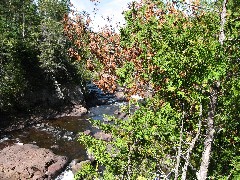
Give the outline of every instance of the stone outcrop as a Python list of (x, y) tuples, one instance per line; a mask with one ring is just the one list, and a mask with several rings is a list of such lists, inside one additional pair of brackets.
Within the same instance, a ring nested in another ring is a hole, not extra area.
[(93, 136), (95, 138), (101, 140), (106, 141), (108, 142), (112, 140), (112, 138), (111, 134), (105, 133), (102, 131), (97, 129), (94, 131), (86, 130), (85, 129), (84, 134)]
[(81, 105), (74, 105), (70, 110), (70, 111), (62, 113), (62, 114), (56, 116), (56, 118), (63, 117), (69, 116), (67, 117), (74, 116), (81, 116), (87, 114), (87, 112), (88, 112), (86, 108)]
[(62, 156), (57, 156), (50, 150), (43, 148), (39, 148), (38, 146), (30, 144), (23, 145), (15, 145), (8, 147), (4, 148), (0, 153), (0, 179), (12, 180), (16, 180), (20, 179), (23, 180), (27, 179), (36, 180), (49, 180), (54, 178), (66, 166), (68, 161), (66, 157)]
[(71, 167), (73, 174), (75, 174), (80, 170), (82, 169), (84, 165), (89, 164), (91, 164), (91, 161), (89, 160), (84, 160), (86, 161), (82, 161), (80, 162), (75, 164)]

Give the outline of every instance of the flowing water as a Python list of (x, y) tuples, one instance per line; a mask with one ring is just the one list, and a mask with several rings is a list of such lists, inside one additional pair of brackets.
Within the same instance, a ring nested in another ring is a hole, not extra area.
[[(22, 130), (14, 131), (8, 134), (3, 135), (0, 139), (0, 150), (7, 146), (18, 143), (19, 144), (34, 144), (42, 148), (51, 149), (54, 153), (58, 155), (67, 156), (70, 161), (74, 159), (85, 160), (87, 159), (86, 151), (82, 145), (77, 141), (78, 133), (87, 130), (94, 130), (89, 121), (87, 120), (90, 118), (94, 119), (103, 120), (104, 119), (103, 114), (113, 115), (116, 110), (118, 110), (121, 103), (117, 102), (117, 99), (113, 96), (108, 94), (103, 94), (99, 89), (92, 85), (88, 88), (96, 94), (98, 99), (105, 101), (106, 104), (90, 108), (88, 114), (80, 117), (64, 117), (52, 119), (45, 120), (40, 123), (33, 125)], [(60, 176), (56, 178), (57, 180), (70, 179), (73, 175), (68, 167)]]

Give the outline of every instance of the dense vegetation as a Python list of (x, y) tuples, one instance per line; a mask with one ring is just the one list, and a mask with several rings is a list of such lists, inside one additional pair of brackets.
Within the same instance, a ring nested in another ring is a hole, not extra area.
[(66, 89), (70, 86), (81, 83), (81, 66), (68, 56), (68, 50), (70, 43), (64, 34), (62, 21), (65, 14), (70, 12), (70, 2), (67, 0), (40, 0), (36, 1), (32, 0), (1, 0), (0, 5), (0, 40), (1, 44), (0, 53), (0, 112), (11, 112), (14, 110), (28, 110), (35, 106), (47, 103), (48, 105), (53, 104), (48, 98), (55, 97), (54, 101), (63, 100), (67, 94)]
[[(97, 83), (101, 88), (114, 91), (117, 83), (124, 87), (131, 100), (131, 95), (136, 94), (143, 95), (150, 90), (153, 97), (146, 99), (144, 103), (139, 103), (140, 108), (126, 120), (117, 119), (111, 116), (112, 123), (108, 124), (93, 121), (94, 124), (112, 135), (112, 142), (97, 140), (88, 135), (82, 134), (79, 140), (87, 146), (88, 152), (94, 155), (97, 163), (95, 167), (89, 164), (75, 177), (81, 179), (152, 179), (156, 178), (163, 179), (240, 179), (240, 173), (239, 131), (240, 87), (239, 75), (240, 15), (239, 2), (235, 0), (210, 2), (204, 1), (191, 1), (190, 4), (184, 1), (170, 1), (146, 0), (140, 3), (135, 2), (129, 6), (129, 10), (125, 12), (126, 26), (122, 28), (119, 36), (108, 28), (98, 33), (84, 31), (88, 24), (82, 21), (77, 25), (70, 19), (66, 18), (65, 29), (69, 32), (68, 36), (74, 44), (72, 52), (76, 59), (81, 59), (87, 63), (90, 70), (99, 74)], [(104, 166), (104, 171), (98, 171), (98, 166)], [(129, 112), (128, 106), (124, 108)]]
[[(6, 111), (25, 107), (30, 94), (35, 94), (45, 88), (59, 99), (64, 99), (64, 91), (68, 85), (77, 84), (89, 73), (86, 69), (92, 72), (96, 84), (104, 90), (115, 91), (118, 84), (125, 88), (125, 92), (129, 99), (129, 106), (123, 108), (129, 115), (127, 120), (118, 119), (114, 117), (108, 117), (112, 122), (107, 124), (96, 121), (92, 122), (104, 131), (112, 135), (112, 141), (108, 142), (96, 139), (82, 133), (78, 141), (86, 145), (89, 153), (93, 154), (96, 160), (94, 165), (88, 164), (76, 175), (76, 179), (198, 179), (240, 179), (240, 136), (239, 132), (240, 106), (240, 82), (239, 78), (240, 58), (240, 5), (238, 0), (206, 1), (202, 0), (188, 1), (176, 1), (144, 0), (140, 3), (135, 2), (129, 5), (129, 9), (124, 13), (126, 24), (118, 34), (107, 28), (97, 32), (92, 32), (89, 27), (90, 20), (86, 13), (79, 14), (70, 11), (70, 4), (68, 0), (40, 0), (36, 2), (32, 0), (17, 0), (13, 2), (9, 0), (1, 0), (0, 5), (0, 38), (1, 42), (0, 57), (0, 111)], [(137, 102), (130, 96), (135, 94), (143, 96), (148, 95), (143, 102)], [(135, 112), (131, 112), (131, 106), (139, 106)]]

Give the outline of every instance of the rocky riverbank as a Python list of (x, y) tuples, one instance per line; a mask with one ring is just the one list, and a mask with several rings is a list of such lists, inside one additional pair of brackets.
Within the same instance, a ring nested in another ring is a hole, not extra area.
[[(0, 153), (1, 157), (5, 157), (0, 162), (0, 179), (48, 179), (52, 179), (64, 169), (68, 165), (68, 170), (73, 178), (73, 172), (77, 172), (83, 162), (89, 162), (85, 149), (77, 142), (78, 132), (84, 132), (93, 136), (96, 138), (108, 141), (111, 139), (111, 135), (105, 134), (99, 130), (92, 127), (90, 123), (87, 119), (90, 118), (104, 120), (103, 114), (110, 114), (112, 115), (118, 111), (119, 107), (119, 101), (125, 100), (121, 91), (115, 94), (105, 94), (91, 84), (91, 91), (86, 103), (87, 106), (83, 106), (79, 104), (74, 104), (70, 107), (65, 108), (61, 111), (55, 111), (51, 110), (45, 111), (31, 115), (27, 118), (23, 116), (20, 120), (14, 122), (8, 127), (3, 129), (0, 139)], [(63, 159), (59, 165), (57, 159)], [(65, 175), (57, 177), (62, 180)]]
[(59, 172), (66, 166), (68, 161), (67, 157), (55, 155), (52, 151), (44, 148), (39, 148), (38, 146), (30, 144), (17, 144), (12, 146), (4, 148), (0, 153), (0, 179), (11, 180), (15, 180), (19, 179), (24, 180), (24, 179), (39, 180), (49, 180), (54, 179)]
[(19, 114), (11, 116), (7, 115), (1, 115), (0, 120), (0, 135), (11, 132), (12, 131), (20, 130), (32, 125), (43, 122), (47, 119), (51, 119), (56, 118), (68, 116), (81, 116), (87, 113), (88, 112), (87, 108), (82, 105), (75, 104), (77, 105), (71, 105), (63, 107), (57, 110), (56, 109), (48, 108), (42, 108), (32, 112), (33, 113), (27, 113)]

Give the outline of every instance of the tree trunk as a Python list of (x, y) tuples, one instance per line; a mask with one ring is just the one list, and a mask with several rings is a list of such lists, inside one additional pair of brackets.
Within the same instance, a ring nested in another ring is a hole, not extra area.
[(23, 13), (22, 16), (23, 20), (22, 25), (22, 37), (25, 38), (25, 13)]
[(207, 121), (207, 127), (206, 138), (204, 144), (204, 150), (202, 156), (201, 164), (199, 172), (197, 172), (197, 179), (200, 180), (205, 180), (207, 177), (207, 175), (209, 163), (211, 151), (211, 148), (214, 137), (214, 120), (215, 110), (217, 102), (217, 89), (215, 88), (213, 88), (210, 96), (210, 100), (208, 116)]
[[(215, 110), (217, 103), (217, 99), (218, 89), (220, 85), (220, 82), (217, 82), (213, 85), (212, 90), (210, 93), (210, 101), (208, 114), (207, 123), (207, 127), (206, 138), (204, 144), (204, 150), (202, 156), (202, 160), (199, 172), (197, 172), (197, 179), (200, 180), (205, 180), (207, 177), (208, 168), (209, 164), (212, 143), (214, 139), (214, 131), (215, 133), (214, 126), (214, 120)], [(224, 0), (222, 6), (221, 19), (220, 30), (219, 41), (222, 46), (225, 39), (224, 27), (226, 22), (226, 12), (227, 12), (226, 8), (227, 2), (229, 0)]]
[(221, 16), (221, 23), (220, 30), (219, 41), (221, 44), (222, 46), (223, 44), (223, 42), (225, 39), (224, 27), (226, 22), (226, 10), (227, 12), (226, 8), (227, 2), (229, 0), (224, 0), (223, 2)]

